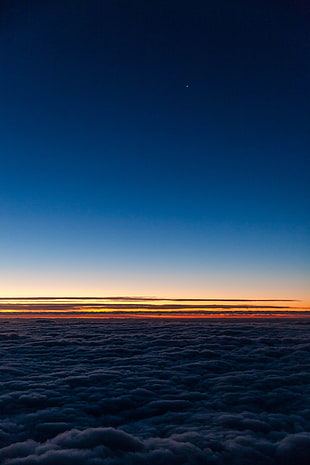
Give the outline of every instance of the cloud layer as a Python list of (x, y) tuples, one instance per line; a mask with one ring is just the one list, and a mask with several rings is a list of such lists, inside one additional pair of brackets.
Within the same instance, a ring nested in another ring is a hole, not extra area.
[(0, 332), (1, 354), (4, 361), (0, 369), (2, 384), (0, 399), (0, 462), (6, 465), (65, 465), (178, 464), (243, 465), (307, 465), (310, 452), (310, 437), (309, 320), (182, 320), (27, 320), (3, 320)]
[(237, 299), (200, 299), (196, 298), (180, 299), (149, 297), (121, 297), (66, 297), (0, 298), (0, 315), (10, 315), (13, 311), (15, 315), (28, 313), (41, 315), (48, 314), (85, 314), (92, 312), (98, 315), (121, 315), (125, 316), (147, 314), (160, 315), (164, 313), (173, 315), (193, 314), (204, 316), (220, 313), (225, 314), (248, 315), (261, 313), (273, 315), (296, 314), (304, 316), (310, 316), (310, 308), (303, 306), (300, 301), (275, 299), (271, 300)]

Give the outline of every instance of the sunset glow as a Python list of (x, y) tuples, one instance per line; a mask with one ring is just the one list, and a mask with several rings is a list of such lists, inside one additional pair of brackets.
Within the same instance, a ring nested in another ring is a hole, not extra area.
[(216, 299), (182, 298), (128, 297), (90, 297), (86, 298), (60, 297), (52, 297), (48, 298), (0, 298), (0, 317), (51, 317), (65, 318), (69, 317), (76, 318), (98, 318), (103, 317), (107, 318), (142, 317), (186, 317), (190, 318), (237, 317), (278, 317), (291, 316), (306, 317), (310, 316), (310, 308), (305, 302), (290, 300)]

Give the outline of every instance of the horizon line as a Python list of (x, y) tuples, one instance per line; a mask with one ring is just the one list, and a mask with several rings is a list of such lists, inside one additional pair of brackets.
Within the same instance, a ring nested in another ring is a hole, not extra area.
[(88, 296), (79, 296), (75, 297), (71, 296), (66, 297), (64, 296), (50, 296), (46, 297), (42, 296), (37, 296), (35, 297), (0, 297), (0, 301), (7, 300), (73, 300), (118, 300), (149, 301), (153, 301), (188, 302), (196, 302), (200, 301), (211, 302), (266, 302), (300, 302), (303, 300), (297, 299), (278, 299), (280, 298), (272, 299), (257, 299), (239, 298), (241, 299), (233, 298), (189, 298), (162, 298), (151, 296), (150, 297), (144, 296), (107, 296), (103, 297), (99, 296), (94, 297)]

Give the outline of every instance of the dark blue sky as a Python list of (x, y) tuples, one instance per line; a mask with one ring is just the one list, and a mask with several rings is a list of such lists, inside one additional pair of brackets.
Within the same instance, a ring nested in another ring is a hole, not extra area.
[[(264, 286), (274, 277), (276, 286), (265, 291), (271, 296), (292, 283), (292, 298), (305, 293), (309, 270), (309, 148), (310, 56), (309, 9), (303, 1), (260, 0), (218, 1), (139, 1), (69, 0), (26, 1), (3, 0), (1, 8), (0, 64), (1, 138), (0, 205), (4, 274), (11, 270), (3, 295), (12, 294), (14, 287), (24, 283), (21, 293), (58, 293), (66, 289), (82, 294), (112, 290), (121, 295), (123, 289), (137, 293), (141, 292), (174, 294), (188, 283), (187, 293), (209, 294), (213, 288), (224, 297), (230, 285), (240, 295), (264, 294)], [(44, 274), (47, 282), (39, 284)]]

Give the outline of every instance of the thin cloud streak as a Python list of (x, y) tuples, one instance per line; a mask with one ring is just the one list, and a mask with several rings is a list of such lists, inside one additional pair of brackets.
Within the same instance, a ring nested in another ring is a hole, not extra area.
[(90, 306), (87, 304), (72, 305), (68, 304), (44, 305), (38, 304), (20, 305), (16, 304), (9, 305), (5, 305), (0, 305), (0, 310), (15, 311), (21, 310), (28, 311), (78, 311), (83, 309), (87, 311), (124, 310), (130, 311), (135, 310), (162, 311), (160, 310), (188, 310), (219, 309), (233, 310), (238, 309), (271, 309), (292, 310), (297, 307), (286, 306), (264, 305), (188, 305), (166, 304), (162, 305), (142, 304), (137, 305), (131, 304), (95, 304)]
[(134, 310), (125, 311), (120, 310), (110, 311), (32, 311), (1, 312), (0, 315), (8, 317), (13, 316), (27, 316), (45, 315), (49, 317), (60, 317), (64, 316), (73, 317), (78, 316), (91, 318), (104, 317), (112, 318), (116, 316), (126, 318), (131, 316), (154, 317), (160, 316), (165, 317), (180, 317), (184, 316), (193, 317), (216, 316), (249, 316), (249, 317), (262, 315), (267, 316), (284, 316), (288, 315), (296, 317), (300, 316), (309, 317), (310, 315), (310, 310), (262, 310), (258, 311), (250, 310), (241, 310), (231, 311), (223, 309), (224, 310), (198, 310), (180, 311), (176, 310), (162, 311), (154, 311)]
[(242, 299), (244, 298), (238, 299), (234, 298), (230, 299), (226, 298), (223, 299), (219, 298), (170, 298), (148, 297), (121, 296), (105, 297), (75, 297), (71, 296), (69, 297), (0, 297), (0, 301), (21, 301), (26, 300), (30, 301), (35, 300), (40, 300), (44, 301), (49, 300), (100, 300), (107, 301), (111, 300), (124, 301), (164, 301), (177, 302), (182, 301), (186, 302), (193, 301), (209, 301), (232, 302), (296, 302), (301, 301), (296, 299)]
[(172, 316), (196, 316), (206, 316), (221, 313), (238, 315), (271, 314), (296, 313), (308, 314), (309, 307), (296, 305), (288, 305), (286, 304), (300, 301), (273, 299), (269, 300), (265, 299), (206, 299), (193, 298), (183, 299), (179, 298), (137, 297), (115, 297), (87, 297), (83, 298), (77, 297), (38, 297), (0, 298), (0, 315), (4, 316), (44, 314), (54, 315), (79, 315), (90, 316), (95, 315), (116, 316), (123, 315), (124, 317), (137, 315)]

